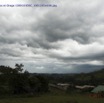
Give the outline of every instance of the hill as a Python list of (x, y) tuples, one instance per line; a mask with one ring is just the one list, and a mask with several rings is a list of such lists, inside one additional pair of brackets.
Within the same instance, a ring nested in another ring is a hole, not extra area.
[(91, 85), (99, 85), (104, 84), (104, 78), (103, 80), (104, 76), (104, 69), (101, 69), (93, 72), (87, 73), (81, 73), (75, 74), (71, 73), (65, 74), (33, 74), (36, 75), (41, 75), (47, 78), (48, 78), (49, 82), (54, 84), (61, 83), (66, 83), (75, 84), (82, 85), (86, 84)]

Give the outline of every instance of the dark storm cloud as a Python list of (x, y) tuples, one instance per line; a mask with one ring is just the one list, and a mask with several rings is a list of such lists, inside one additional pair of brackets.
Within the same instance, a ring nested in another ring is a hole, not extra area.
[[(90, 27), (88, 28), (86, 28), (86, 24), (82, 21), (79, 21), (79, 19), (75, 17), (72, 16), (71, 18), (69, 17), (68, 19), (67, 15), (68, 16), (67, 14), (65, 18), (64, 16), (64, 18), (59, 15), (61, 14), (57, 14), (53, 13), (53, 10), (52, 12), (47, 14), (48, 15), (45, 15), (44, 19), (40, 19), (38, 23), (37, 24), (37, 29), (41, 32), (41, 36), (45, 39), (50, 42), (55, 42), (59, 40), (69, 39), (67, 38), (73, 39), (81, 43), (88, 43), (90, 40), (90, 36), (88, 35), (90, 35), (88, 31), (88, 29), (90, 29)], [(85, 25), (85, 29), (84, 27)]]
[[(70, 18), (71, 17), (67, 18), (69, 17), (65, 18), (67, 17), (64, 18), (59, 15), (61, 14), (53, 13), (53, 10), (52, 12), (47, 14), (48, 15), (45, 15), (44, 19), (39, 20), (38, 27), (36, 28), (40, 28), (38, 29), (42, 32), (42, 36), (44, 36), (44, 38), (50, 42), (54, 42), (58, 40), (62, 40), (73, 37), (74, 39), (73, 34), (74, 33), (69, 33), (74, 30), (79, 29), (82, 27), (80, 26), (84, 24), (83, 23), (77, 20), (73, 17), (72, 19), (72, 17)], [(75, 37), (77, 33), (78, 36), (77, 32), (76, 31), (74, 35)], [(81, 35), (80, 33), (79, 35)]]
[[(92, 31), (93, 27), (96, 25), (100, 26), (99, 25), (99, 22), (102, 22), (101, 18), (100, 20), (99, 17), (95, 14), (99, 14), (99, 16), (101, 12), (98, 11), (102, 10), (97, 8), (101, 8), (98, 6), (101, 6), (98, 1), (98, 5), (91, 8), (91, 10), (87, 8), (85, 10), (84, 6), (80, 7), (79, 7), (81, 5), (78, 5), (78, 7), (75, 8), (71, 8), (71, 7), (68, 8), (73, 10), (71, 11), (66, 8), (65, 9), (64, 11), (61, 9), (63, 11), (59, 11), (59, 8), (55, 13), (54, 10), (51, 11), (47, 13), (44, 17), (45, 18), (39, 19), (40, 20), (36, 23), (38, 24), (37, 27), (41, 33), (44, 38), (50, 42), (54, 42), (60, 40), (68, 39), (69, 38), (77, 41), (83, 44), (90, 43), (92, 42), (92, 39), (90, 38), (97, 37), (98, 34), (96, 32)], [(89, 6), (91, 5), (85, 4), (83, 5), (87, 6), (85, 5)], [(73, 2), (76, 4), (77, 4), (74, 0)], [(99, 31), (100, 35), (102, 34)], [(79, 8), (83, 8), (81, 9), (77, 9)], [(64, 14), (62, 13), (64, 12)]]
[(29, 38), (31, 39), (27, 40), (27, 45), (28, 47), (39, 48), (48, 49), (52, 49), (53, 48), (54, 49), (58, 49), (60, 46), (55, 45), (46, 40), (40, 38), (38, 39)]

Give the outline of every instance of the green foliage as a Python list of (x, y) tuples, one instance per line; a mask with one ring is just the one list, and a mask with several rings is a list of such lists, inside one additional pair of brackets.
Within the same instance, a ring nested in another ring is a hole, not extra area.
[(12, 93), (17, 94), (23, 93), (27, 92), (28, 82), (28, 77), (26, 75), (22, 74), (14, 74), (16, 75), (12, 75), (12, 76), (9, 83), (10, 88), (12, 92)]
[(45, 77), (41, 76), (37, 76), (37, 77), (40, 81), (41, 85), (40, 84), (41, 88), (40, 86), (40, 91), (45, 92), (49, 91), (48, 90), (48, 81)]
[(29, 78), (29, 85), (31, 93), (36, 93), (40, 91), (41, 83), (37, 77), (33, 76), (32, 76), (30, 77)]
[(46, 79), (43, 78), (45, 77), (40, 76), (36, 77), (38, 76), (30, 75), (30, 73), (28, 71), (22, 72), (23, 70), (23, 65), (21, 64), (16, 64), (14, 69), (9, 67), (4, 66), (0, 66), (0, 88), (1, 86), (0, 90), (0, 94), (3, 94), (8, 92), (12, 94), (17, 94), (30, 93), (34, 94), (35, 93), (41, 92), (45, 91), (43, 92), (49, 91), (47, 90), (48, 88), (48, 83)]

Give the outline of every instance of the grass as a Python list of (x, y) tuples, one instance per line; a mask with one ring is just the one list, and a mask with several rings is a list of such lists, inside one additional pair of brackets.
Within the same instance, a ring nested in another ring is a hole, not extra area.
[(0, 99), (0, 103), (103, 103), (104, 102), (104, 98), (96, 99), (97, 98), (92, 98), (87, 96), (79, 95), (74, 95), (76, 96), (72, 95), (73, 96), (67, 95), (60, 95), (62, 94), (58, 95), (47, 94), (37, 97), (31, 97), (25, 98), (21, 97), (17, 98), (17, 97), (10, 98), (6, 98)]
[(23, 96), (25, 97), (21, 96), (11, 96), (3, 98), (0, 99), (0, 103), (104, 103), (104, 98), (97, 98), (99, 99), (90, 97), (89, 96), (84, 94), (85, 95), (79, 94), (75, 94), (71, 95), (67, 94), (63, 91), (57, 90), (53, 89), (55, 90), (51, 90), (51, 93), (49, 93), (42, 95), (38, 96), (40, 95), (36, 96), (30, 97)]

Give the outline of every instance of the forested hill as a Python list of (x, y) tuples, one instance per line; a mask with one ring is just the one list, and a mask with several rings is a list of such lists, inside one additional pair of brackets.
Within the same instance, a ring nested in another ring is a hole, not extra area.
[(88, 74), (93, 74), (97, 75), (101, 74), (104, 75), (104, 68), (101, 69), (90, 73)]
[(75, 81), (83, 84), (88, 84), (99, 85), (104, 84), (104, 69), (103, 69), (89, 73), (84, 73), (76, 74), (75, 77), (76, 78)]
[(52, 83), (69, 83), (83, 85), (87, 84), (90, 85), (97, 85), (104, 84), (104, 69), (100, 69), (100, 70), (88, 73), (85, 73), (73, 74), (74, 73), (70, 74), (72, 73), (66, 74), (36, 74), (36, 73), (33, 75), (41, 75), (46, 77), (47, 79), (48, 77), (49, 82)]

